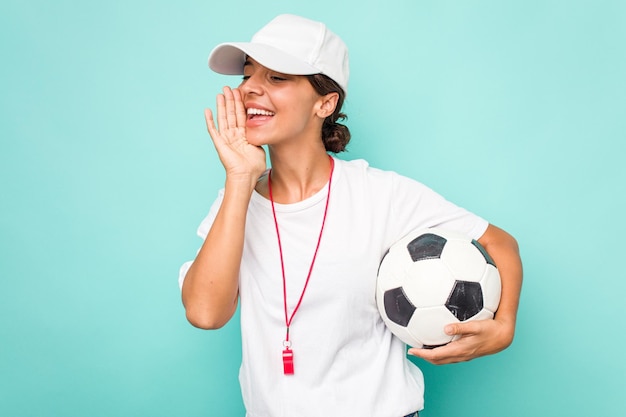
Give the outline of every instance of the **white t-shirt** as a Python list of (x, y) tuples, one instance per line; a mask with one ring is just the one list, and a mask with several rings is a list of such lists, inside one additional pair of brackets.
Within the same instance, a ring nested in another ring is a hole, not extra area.
[[(290, 327), (295, 374), (283, 375), (282, 353), (286, 330), (280, 257), (270, 201), (254, 191), (248, 210), (245, 241), (240, 272), (240, 309), (242, 340), (242, 364), (240, 370), (240, 383), (248, 417), (341, 416), (399, 417), (423, 408), (424, 383), (421, 371), (406, 358), (406, 346), (387, 329), (378, 312), (375, 297), (377, 271), (381, 258), (392, 244), (414, 229), (439, 226), (464, 233), (476, 240), (483, 234), (488, 222), (449, 202), (422, 184), (392, 172), (371, 168), (364, 160), (346, 161), (336, 159), (325, 228), (308, 288)], [(287, 284), (288, 313), (292, 312), (299, 299), (313, 256), (322, 221), (328, 188), (327, 186), (306, 200), (293, 204), (275, 204), (283, 251)], [(222, 191), (198, 229), (199, 237), (206, 238), (223, 197)], [(179, 281), (181, 286), (191, 261), (181, 267)]]

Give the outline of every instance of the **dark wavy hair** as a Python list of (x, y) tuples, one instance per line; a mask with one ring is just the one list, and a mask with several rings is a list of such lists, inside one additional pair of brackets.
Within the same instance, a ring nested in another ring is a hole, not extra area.
[(336, 92), (340, 95), (334, 112), (324, 120), (322, 128), (322, 139), (327, 151), (337, 153), (344, 151), (351, 137), (348, 127), (342, 124), (338, 123), (338, 120), (343, 120), (347, 119), (347, 115), (341, 112), (342, 107), (345, 99), (346, 94), (343, 90), (334, 80), (323, 74), (315, 74), (306, 76), (309, 81), (317, 93), (323, 96), (330, 93)]

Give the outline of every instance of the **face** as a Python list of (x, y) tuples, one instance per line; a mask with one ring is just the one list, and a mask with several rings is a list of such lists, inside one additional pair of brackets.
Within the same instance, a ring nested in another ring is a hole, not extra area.
[(248, 58), (245, 64), (243, 80), (239, 88), (247, 112), (246, 133), (248, 142), (255, 145), (276, 145), (286, 142), (292, 143), (298, 140), (316, 140), (321, 141), (321, 128), (323, 120), (326, 114), (324, 97), (319, 96), (305, 76), (289, 75), (273, 71)]

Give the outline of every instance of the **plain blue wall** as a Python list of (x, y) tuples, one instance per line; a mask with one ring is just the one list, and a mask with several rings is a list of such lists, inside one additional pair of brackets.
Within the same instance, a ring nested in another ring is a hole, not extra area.
[(626, 406), (626, 363), (623, 356), (626, 277), (624, 270), (626, 98), (626, 3), (622, 1), (315, 1), (84, 1), (3, 0), (0, 10), (0, 416), (243, 416), (237, 376), (241, 347), (236, 319), (219, 331), (203, 332), (186, 324), (176, 280), (179, 265), (192, 257), (200, 243), (194, 232), (223, 181), (223, 172), (205, 130), (203, 113), (223, 84), (236, 84), (239, 80), (210, 73), (205, 62), (211, 47), (222, 41), (245, 40), (274, 15), (288, 11), (324, 21), (349, 43), (353, 76), (346, 108), (354, 140), (344, 158), (366, 158), (374, 165), (414, 177), (514, 234), (521, 244), (525, 268), (525, 282), (515, 343), (503, 353), (463, 364), (438, 367), (419, 362), (427, 377), (426, 416), (602, 416), (622, 414)]

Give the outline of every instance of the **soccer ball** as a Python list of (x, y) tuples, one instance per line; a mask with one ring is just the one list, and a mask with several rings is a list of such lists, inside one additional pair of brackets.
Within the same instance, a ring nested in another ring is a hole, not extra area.
[(492, 259), (478, 242), (460, 234), (436, 228), (411, 232), (392, 246), (382, 260), (379, 268), (376, 295), (378, 308), (385, 323), (393, 333), (409, 346), (431, 348), (447, 344), (458, 337), (445, 334), (444, 326), (451, 323), (493, 318), (499, 304), (501, 293), (500, 275)]

